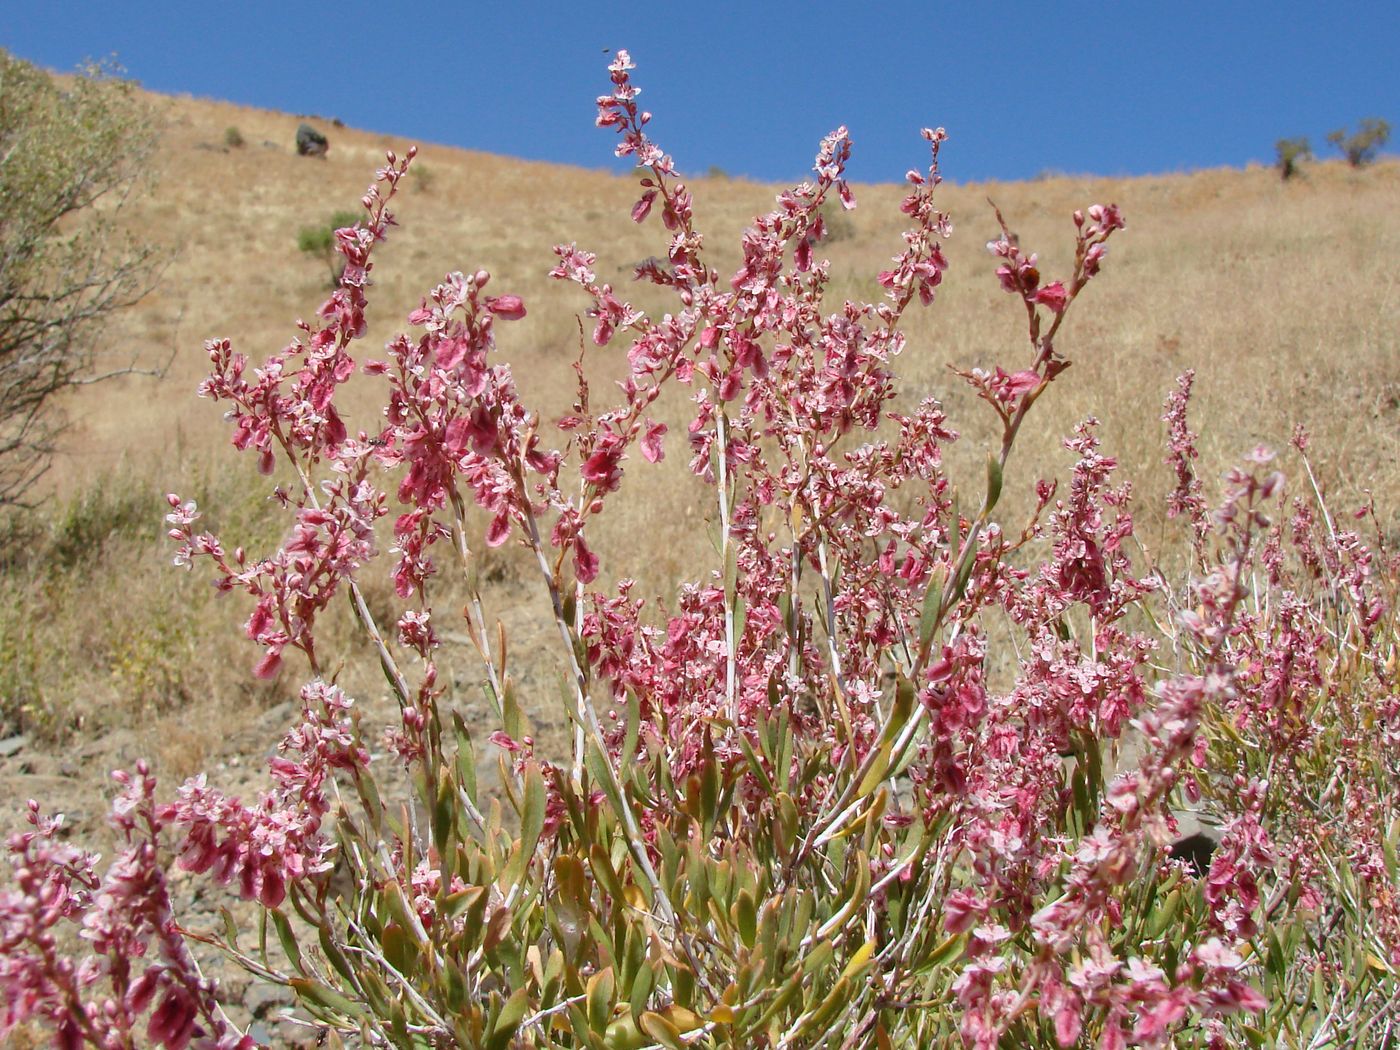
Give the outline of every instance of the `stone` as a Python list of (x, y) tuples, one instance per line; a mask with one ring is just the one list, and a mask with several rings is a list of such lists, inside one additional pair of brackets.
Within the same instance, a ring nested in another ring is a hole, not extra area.
[(17, 734), (0, 740), (0, 758), (8, 758), (22, 750), (29, 744), (29, 738), (24, 734)]
[(296, 137), (296, 146), (298, 154), (304, 156), (324, 156), (328, 150), (328, 140), (323, 134), (307, 123), (303, 123), (297, 128)]

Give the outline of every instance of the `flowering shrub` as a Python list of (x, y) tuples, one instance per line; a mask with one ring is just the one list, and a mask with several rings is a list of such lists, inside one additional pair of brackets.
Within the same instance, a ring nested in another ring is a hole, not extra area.
[[(346, 263), (338, 289), (288, 348), (255, 368), (225, 340), (207, 344), (214, 371), (200, 392), (227, 405), (236, 448), (294, 468), (297, 485), (276, 491), (291, 521), (288, 542), (263, 558), (200, 531), (196, 505), (169, 497), (177, 563), (209, 565), (221, 590), (247, 593), (258, 677), (309, 671), (300, 718), (271, 762), (272, 789), (248, 805), (195, 778), (163, 805), (146, 770), (124, 775), (112, 819), (129, 844), (104, 877), (31, 806), (32, 830), (10, 840), (16, 885), (0, 902), (6, 1024), (44, 1018), (64, 1045), (250, 1046), (221, 1011), (172, 920), (161, 858), (227, 883), (265, 915), (257, 948), (226, 930), (221, 946), (258, 978), (290, 989), (309, 1023), (364, 1044), (431, 1047), (938, 1046), (1381, 1045), (1394, 1029), (1399, 936), (1394, 559), (1339, 524), (1323, 502), (1298, 433), (1292, 447), (1309, 483), (1292, 496), (1262, 448), (1229, 473), (1218, 501), (1197, 480), (1187, 375), (1166, 403), (1172, 515), (1182, 519), (1190, 567), (1176, 583), (1135, 543), (1131, 494), (1088, 419), (1067, 439), (1068, 485), (1038, 480), (1032, 517), (1010, 528), (994, 514), (1024, 419), (1067, 370), (1061, 330), (1125, 220), (1113, 205), (1076, 212), (1073, 268), (1051, 281), (1008, 232), (990, 245), (1001, 285), (1025, 313), (1028, 346), (999, 368), (958, 372), (1001, 423), (978, 506), (961, 502), (941, 459), (956, 435), (934, 398), (898, 412), (894, 372), (905, 311), (932, 303), (945, 275), (949, 221), (935, 203), (943, 131), (925, 131), (932, 163), (907, 175), (905, 245), (879, 278), (883, 301), (827, 304), (823, 205), (852, 206), (844, 128), (822, 141), (812, 180), (789, 191), (744, 234), (742, 265), (726, 278), (708, 263), (688, 190), (652, 140), (622, 51), (597, 117), (644, 173), (632, 220), (660, 216), (670, 246), (636, 274), (675, 293), (676, 312), (652, 318), (598, 279), (590, 252), (563, 244), (551, 275), (582, 290), (596, 347), (622, 346), (629, 366), (616, 403), (598, 409), (583, 378), (557, 449), (492, 352), (498, 328), (527, 310), (482, 272), (449, 275), (407, 319), (413, 329), (357, 367), (373, 251), (392, 223), (387, 207), (412, 158), (390, 158), (365, 198), (366, 221), (335, 236)], [(719, 563), (680, 590), (669, 615), (647, 610), (626, 579), (608, 591), (588, 531), (627, 477), (671, 452), (713, 490)], [(521, 544), (532, 553), (568, 675), (569, 755), (538, 754), (506, 658), (472, 582), (474, 514), (489, 545)], [(340, 688), (318, 615), (338, 599), (352, 603), (401, 712), (376, 762)], [(470, 726), (444, 703), (437, 664), (444, 615), (428, 600), (451, 571), (472, 594), (454, 626), (474, 643), (499, 726)], [(377, 622), (360, 588), (396, 500), (387, 570), (403, 608), (395, 624)], [(383, 423), (351, 434), (336, 397), (358, 367), (386, 388)], [(679, 385), (695, 406), (682, 444), (654, 419), (657, 398)], [(499, 792), (480, 790), (476, 742), (487, 734), (501, 752)], [(1219, 826), (1218, 837), (1181, 833), (1188, 808)], [(76, 924), (88, 952), (67, 955), (55, 931)]]

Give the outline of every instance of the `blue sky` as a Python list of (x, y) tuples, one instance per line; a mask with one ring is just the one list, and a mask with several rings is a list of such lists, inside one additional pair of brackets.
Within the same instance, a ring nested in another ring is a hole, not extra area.
[(352, 126), (517, 156), (597, 167), (610, 165), (610, 136), (592, 127), (593, 98), (607, 87), (604, 47), (630, 49), (656, 138), (686, 172), (718, 168), (763, 179), (794, 179), (806, 170), (821, 134), (844, 122), (856, 143), (851, 175), (862, 181), (893, 181), (924, 159), (918, 128), (941, 124), (950, 130), (944, 172), (955, 181), (1028, 178), (1045, 171), (1115, 175), (1175, 171), (1270, 160), (1278, 137), (1308, 134), (1324, 156), (1327, 131), (1373, 115), (1400, 127), (1400, 2), (1133, 2), (1129, 3), (829, 2), (575, 3), (229, 3), (15, 0), (0, 21), (0, 46), (46, 67), (69, 70), (86, 57), (115, 53), (130, 75), (152, 90), (224, 99), (279, 110), (339, 117)]

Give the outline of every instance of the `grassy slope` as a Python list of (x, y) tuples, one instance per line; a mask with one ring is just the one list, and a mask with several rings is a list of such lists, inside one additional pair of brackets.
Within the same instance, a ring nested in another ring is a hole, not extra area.
[[(217, 409), (191, 396), (204, 367), (201, 340), (226, 335), (255, 359), (284, 344), (324, 295), (325, 267), (296, 251), (296, 230), (355, 204), (387, 147), (404, 151), (405, 140), (320, 124), (332, 142), (326, 160), (301, 159), (290, 149), (298, 117), (184, 98), (152, 98), (167, 122), (156, 192), (132, 214), (142, 231), (170, 248), (171, 262), (157, 291), (115, 323), (108, 336), (114, 363), (174, 359), (164, 380), (128, 379), (83, 389), (70, 398), (70, 451), (50, 475), (54, 495), (28, 557), (6, 568), (0, 596), (0, 735), (22, 726), (50, 740), (86, 740), (74, 755), (102, 765), (147, 753), (171, 773), (191, 772), (259, 709), (290, 695), (295, 675), (272, 687), (255, 686), (244, 671), (256, 656), (236, 632), (246, 609), (236, 599), (216, 605), (203, 581), (171, 571), (160, 536), (161, 492), (171, 488), (217, 510), (233, 541), (276, 535), (257, 525), (258, 483), (228, 449)], [(1087, 414), (1103, 417), (1106, 446), (1149, 498), (1164, 491), (1159, 403), (1181, 369), (1199, 368), (1197, 421), (1211, 474), (1259, 440), (1283, 445), (1294, 421), (1308, 423), (1344, 504), (1369, 487), (1396, 510), (1399, 304), (1392, 260), (1400, 256), (1400, 164), (1388, 162), (1362, 172), (1327, 163), (1287, 186), (1263, 168), (1120, 180), (1062, 177), (1027, 183), (948, 187), (943, 199), (956, 221), (948, 286), (937, 304), (912, 321), (910, 349), (899, 365), (908, 398), (939, 394), (965, 438), (951, 460), (956, 477), (976, 487), (987, 421), (946, 368), (1018, 364), (1024, 354), (1019, 312), (998, 290), (983, 245), (995, 230), (985, 198), (992, 196), (1050, 277), (1062, 273), (1072, 244), (1071, 210), (1100, 199), (1122, 204), (1130, 224), (1060, 343), (1077, 366), (1039, 406), (1006, 484), (1010, 518), (1036, 475), (1063, 467), (1056, 439)], [(580, 298), (546, 280), (553, 243), (572, 240), (600, 254), (599, 272), (626, 286), (631, 263), (664, 250), (659, 224), (635, 227), (626, 218), (636, 187), (608, 174), (427, 146), (396, 210), (404, 229), (378, 254), (371, 333), (360, 352), (373, 355), (426, 290), (447, 270), (488, 267), (499, 289), (524, 294), (531, 316), (505, 330), (501, 355), (514, 364), (528, 399), (556, 413), (572, 398), (569, 364), (578, 350)], [(660, 467), (632, 471), (632, 502), (619, 505), (599, 543), (606, 574), (638, 577), (646, 593), (664, 593), (708, 554), (701, 523), (711, 509), (684, 471), (683, 403), (672, 403), (672, 453)], [(860, 205), (831, 249), (836, 295), (875, 295), (871, 277), (899, 247), (898, 186), (860, 187)], [(693, 184), (701, 224), (723, 269), (737, 258), (738, 235), (751, 215), (769, 206), (777, 187), (701, 178)], [(517, 652), (529, 649), (538, 629), (518, 606), (535, 592), (509, 554), (488, 568)], [(553, 697), (550, 668), (526, 666), (519, 673), (540, 705)], [(368, 694), (378, 691), (351, 661), (345, 680)], [(627, 289), (640, 305), (667, 305), (647, 289)], [(228, 126), (238, 126), (247, 146), (223, 148)], [(1148, 512), (1143, 533), (1156, 543), (1161, 519)], [(920, 163), (919, 140), (910, 135), (910, 163)], [(956, 176), (956, 134), (945, 157)], [(599, 132), (599, 159), (611, 143)]]

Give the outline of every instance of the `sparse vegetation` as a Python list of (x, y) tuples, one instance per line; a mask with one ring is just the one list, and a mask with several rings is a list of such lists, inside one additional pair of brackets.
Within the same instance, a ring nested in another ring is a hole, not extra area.
[(848, 241), (856, 236), (856, 228), (853, 214), (837, 203), (828, 202), (821, 207), (820, 214), (825, 230), (825, 240), (832, 244)]
[(410, 184), (415, 191), (426, 194), (432, 192), (436, 179), (436, 170), (427, 165), (420, 163), (412, 171)]
[(1282, 179), (1286, 181), (1300, 173), (1302, 161), (1312, 158), (1311, 146), (1306, 136), (1288, 139), (1280, 139), (1276, 144), (1276, 163)]
[(245, 140), (240, 130), (237, 126), (231, 125), (225, 129), (224, 136), (224, 142), (225, 146), (231, 149), (242, 149), (246, 144)]
[(155, 251), (126, 232), (121, 222), (134, 196), (147, 185), (149, 159), (156, 143), (152, 119), (136, 89), (99, 65), (64, 83), (0, 49), (0, 508), (35, 498), (39, 478), (47, 471), (63, 418), (57, 407), (57, 396), (75, 384), (93, 379), (103, 331), (112, 314), (139, 301), (154, 280)]
[(1345, 128), (1338, 129), (1328, 134), (1327, 141), (1341, 151), (1351, 167), (1358, 168), (1374, 161), (1389, 140), (1391, 128), (1386, 119), (1368, 118), (1361, 121), (1357, 130), (1352, 133)]
[(337, 230), (355, 226), (361, 217), (358, 213), (347, 211), (337, 211), (324, 224), (301, 227), (297, 237), (298, 250), (321, 260), (327, 267), (330, 286), (338, 284), (344, 265), (343, 258), (336, 250), (335, 235)]

